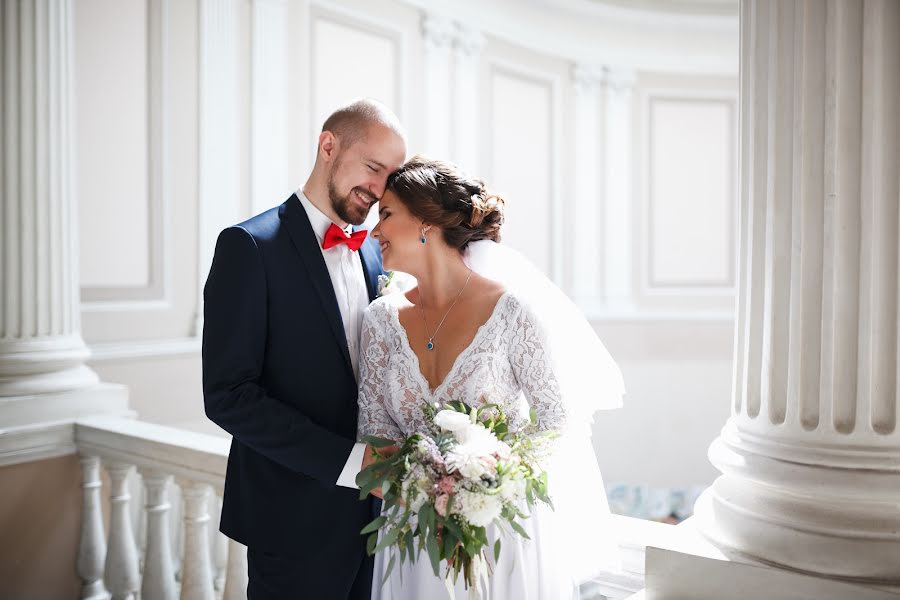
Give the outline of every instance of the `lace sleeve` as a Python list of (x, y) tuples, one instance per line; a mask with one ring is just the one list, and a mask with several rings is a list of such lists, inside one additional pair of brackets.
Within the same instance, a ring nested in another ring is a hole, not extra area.
[(358, 418), (357, 438), (361, 440), (365, 436), (371, 435), (396, 440), (402, 440), (404, 435), (387, 410), (385, 403), (385, 387), (384, 374), (388, 371), (389, 349), (385, 334), (384, 320), (386, 316), (383, 306), (372, 305), (365, 313), (363, 321), (360, 344), (361, 352), (359, 369)]
[(536, 432), (561, 431), (567, 424), (567, 414), (563, 402), (559, 383), (552, 364), (548, 338), (541, 324), (526, 307), (520, 305), (518, 312), (512, 321), (509, 357), (513, 373), (526, 398), (536, 414)]

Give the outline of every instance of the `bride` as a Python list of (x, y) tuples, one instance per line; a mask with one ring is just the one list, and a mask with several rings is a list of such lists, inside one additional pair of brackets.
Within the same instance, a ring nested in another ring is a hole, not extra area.
[[(371, 305), (364, 316), (361, 344), (358, 438), (371, 435), (398, 440), (427, 429), (422, 403), (489, 402), (503, 406), (511, 432), (525, 427), (533, 409), (538, 431), (559, 431), (548, 470), (550, 494), (555, 510), (540, 504), (523, 524), (530, 538), (508, 538), (494, 527), (488, 527), (489, 548), (497, 536), (504, 536), (498, 563), (488, 556), (492, 573), (482, 597), (492, 599), (552, 600), (578, 598), (578, 584), (598, 570), (617, 565), (617, 549), (603, 487), (590, 439), (591, 416), (596, 409), (618, 407), (623, 390), (620, 372), (585, 321), (564, 295), (516, 253), (499, 244), (505, 202), (447, 162), (414, 157), (391, 176), (379, 206), (379, 222), (370, 234), (380, 243), (385, 268), (414, 275), (418, 286), (404, 293), (385, 294)], [(382, 586), (387, 561), (383, 553), (376, 557), (373, 599), (408, 600), (446, 597), (445, 581), (435, 576), (427, 559), (395, 568)], [(458, 597), (466, 597), (461, 576), (454, 587)]]

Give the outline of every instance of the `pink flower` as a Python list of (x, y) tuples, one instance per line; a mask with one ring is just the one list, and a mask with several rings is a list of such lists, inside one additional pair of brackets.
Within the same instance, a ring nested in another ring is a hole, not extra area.
[(438, 490), (440, 493), (449, 494), (454, 491), (454, 486), (456, 482), (456, 478), (452, 476), (443, 476), (438, 483)]
[(438, 514), (443, 517), (446, 517), (447, 508), (450, 496), (447, 494), (441, 494), (436, 497), (435, 503), (435, 509)]

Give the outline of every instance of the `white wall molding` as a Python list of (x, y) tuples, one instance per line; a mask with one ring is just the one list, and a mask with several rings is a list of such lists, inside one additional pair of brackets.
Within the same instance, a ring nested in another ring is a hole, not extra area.
[(202, 341), (201, 337), (187, 337), (157, 340), (140, 340), (121, 342), (98, 343), (90, 345), (91, 355), (89, 363), (102, 363), (143, 359), (148, 359), (197, 354), (201, 353)]
[[(393, 91), (396, 105), (392, 108), (402, 123), (410, 101), (408, 86), (407, 53), (409, 32), (395, 23), (371, 13), (352, 9), (342, 5), (314, 0), (310, 6), (310, 16), (308, 25), (309, 55), (311, 61), (311, 82), (319, 81), (319, 75), (315, 69), (316, 33), (315, 26), (318, 21), (324, 21), (387, 39), (393, 46), (393, 62), (392, 66), (395, 77)], [(322, 124), (316, 121), (317, 107), (313, 98), (313, 108), (310, 112), (310, 132), (317, 135)]]
[(610, 14), (578, 13), (538, 1), (497, 0), (487, 3), (476, 0), (458, 0), (452, 3), (436, 3), (429, 0), (403, 0), (410, 5), (463, 22), (474, 23), (493, 38), (523, 47), (541, 54), (571, 62), (598, 63), (628, 69), (673, 73), (735, 76), (738, 68), (738, 15), (707, 20), (685, 15), (666, 15), (659, 12), (642, 10), (620, 10)]
[[(495, 80), (498, 76), (521, 80), (525, 83), (545, 88), (549, 99), (548, 111), (546, 118), (550, 134), (551, 146), (547, 150), (546, 161), (549, 165), (549, 186), (547, 202), (547, 217), (544, 232), (537, 231), (531, 232), (531, 237), (536, 237), (545, 232), (549, 241), (548, 252), (548, 276), (560, 285), (564, 276), (564, 248), (563, 231), (564, 217), (561, 151), (563, 135), (562, 98), (562, 78), (559, 74), (529, 67), (521, 63), (489, 55), (486, 60), (488, 94), (493, 94)], [(493, 162), (496, 145), (496, 132), (488, 130), (483, 146), (487, 157), (481, 161), (485, 172), (489, 174), (488, 181), (492, 181), (496, 186), (496, 166)], [(494, 99), (490, 98), (490, 107), (487, 111), (485, 123), (494, 123)]]
[[(662, 88), (648, 88), (640, 90), (641, 126), (643, 131), (642, 170), (640, 196), (640, 224), (639, 289), (641, 297), (705, 296), (734, 298), (736, 282), (737, 216), (737, 99), (736, 93), (728, 91)], [(677, 283), (660, 281), (655, 274), (653, 266), (654, 240), (654, 218), (653, 185), (654, 179), (651, 155), (654, 145), (654, 129), (652, 125), (652, 116), (654, 104), (681, 103), (724, 107), (728, 113), (728, 135), (723, 152), (727, 152), (729, 197), (722, 199), (727, 203), (725, 228), (727, 232), (726, 248), (728, 269), (724, 278), (713, 280), (684, 280)]]
[(101, 310), (112, 312), (136, 310), (169, 310), (172, 306), (173, 287), (172, 260), (172, 236), (169, 203), (169, 131), (167, 102), (169, 75), (167, 67), (169, 60), (169, 0), (146, 0), (147, 30), (147, 136), (148, 141), (147, 164), (148, 181), (147, 198), (147, 261), (148, 282), (146, 286), (81, 286), (82, 307), (92, 310), (93, 303), (102, 306)]

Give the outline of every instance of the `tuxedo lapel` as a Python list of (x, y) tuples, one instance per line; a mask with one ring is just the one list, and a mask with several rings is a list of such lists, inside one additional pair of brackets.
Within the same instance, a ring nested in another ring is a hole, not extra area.
[(294, 195), (279, 208), (279, 214), (300, 257), (308, 272), (310, 281), (319, 298), (348, 368), (352, 374), (352, 365), (344, 327), (334, 289), (317, 238), (298, 198)]
[(377, 297), (378, 283), (378, 276), (383, 273), (382, 261), (379, 247), (376, 241), (369, 235), (360, 248), (359, 252), (368, 292), (369, 302), (372, 302)]

